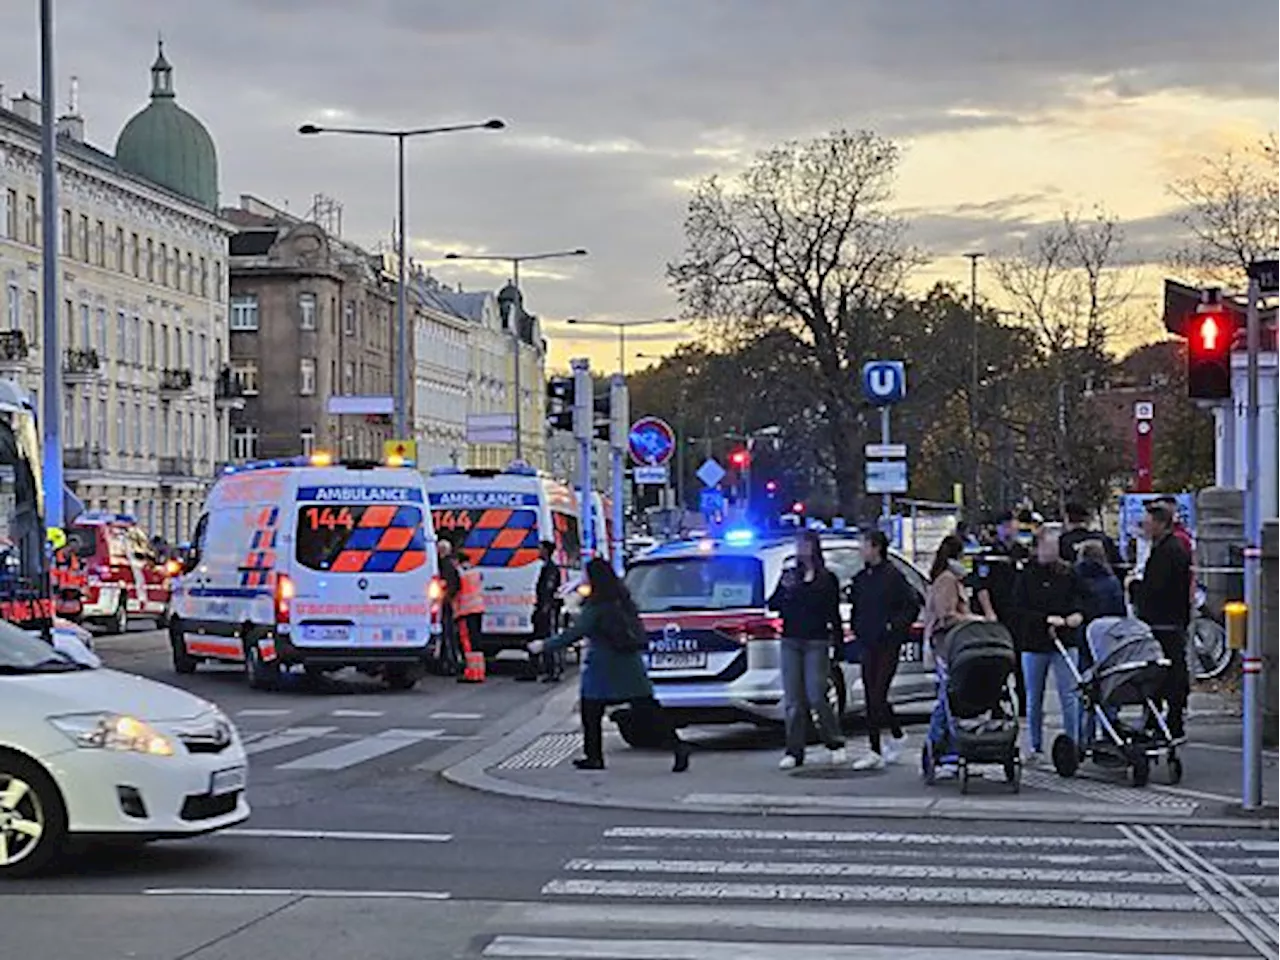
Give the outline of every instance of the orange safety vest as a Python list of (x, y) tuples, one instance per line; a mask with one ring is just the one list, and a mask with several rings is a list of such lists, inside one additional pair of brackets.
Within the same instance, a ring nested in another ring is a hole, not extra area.
[(457, 595), (454, 600), (454, 613), (456, 617), (461, 617), (478, 614), (483, 614), (485, 610), (482, 575), (480, 570), (473, 568), (461, 570), (461, 585)]

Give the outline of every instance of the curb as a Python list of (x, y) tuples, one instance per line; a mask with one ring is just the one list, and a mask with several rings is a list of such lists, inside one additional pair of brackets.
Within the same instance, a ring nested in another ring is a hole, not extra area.
[(483, 793), (561, 805), (637, 812), (800, 817), (859, 816), (890, 820), (913, 820), (1100, 825), (1142, 824), (1147, 825), (1271, 830), (1280, 829), (1280, 818), (1269, 816), (1257, 819), (1235, 815), (1196, 817), (1192, 807), (1179, 812), (1153, 807), (1130, 807), (1125, 809), (1072, 803), (1045, 804), (1041, 809), (1014, 806), (1012, 802), (994, 801), (985, 806), (957, 806), (956, 798), (831, 798), (827, 802), (805, 803), (806, 797), (798, 797), (796, 803), (729, 803), (714, 801), (683, 808), (664, 802), (589, 796), (577, 793), (527, 785), (492, 776), (486, 771), (561, 724), (577, 700), (577, 690), (569, 687), (542, 702), (541, 709), (533, 720), (439, 773), (440, 777), (453, 785)]

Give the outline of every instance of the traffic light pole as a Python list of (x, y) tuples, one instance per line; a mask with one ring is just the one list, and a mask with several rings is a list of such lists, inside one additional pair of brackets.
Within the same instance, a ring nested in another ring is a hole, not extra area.
[(1261, 335), (1258, 302), (1262, 293), (1258, 279), (1251, 275), (1248, 291), (1247, 317), (1246, 476), (1251, 479), (1245, 488), (1245, 601), (1247, 608), (1247, 637), (1243, 668), (1243, 776), (1241, 805), (1244, 810), (1258, 810), (1263, 802), (1262, 767), (1262, 722), (1260, 693), (1262, 664), (1261, 503), (1261, 486), (1258, 482), (1260, 461), (1259, 448), (1259, 394), (1260, 388), (1259, 359)]
[(610, 555), (614, 571), (620, 576), (625, 572), (623, 551), (624, 543), (624, 512), (623, 508), (625, 463), (624, 456), (627, 443), (629, 412), (629, 399), (625, 376), (620, 373), (612, 376), (610, 392), (610, 431), (612, 498), (612, 536), (610, 544)]
[(592, 498), (592, 443), (594, 435), (594, 413), (593, 388), (588, 359), (572, 359), (571, 364), (575, 385), (574, 430), (579, 449), (580, 527), (581, 555), (583, 564), (593, 558), (595, 539), (593, 527), (594, 516)]

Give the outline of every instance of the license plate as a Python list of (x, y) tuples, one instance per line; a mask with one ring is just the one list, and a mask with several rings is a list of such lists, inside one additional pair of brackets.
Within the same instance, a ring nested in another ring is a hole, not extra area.
[(350, 635), (350, 627), (343, 625), (310, 625), (303, 628), (303, 640), (318, 643), (345, 643), (349, 641)]
[(650, 668), (654, 670), (675, 670), (702, 669), (707, 666), (707, 654), (700, 652), (665, 653), (659, 652), (649, 654)]
[(210, 794), (216, 796), (223, 795), (244, 790), (247, 783), (247, 767), (234, 767), (213, 773), (211, 779)]

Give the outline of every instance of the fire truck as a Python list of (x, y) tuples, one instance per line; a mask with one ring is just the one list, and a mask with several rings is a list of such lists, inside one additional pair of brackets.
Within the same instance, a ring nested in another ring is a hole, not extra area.
[(66, 550), (74, 555), (83, 572), (79, 620), (106, 628), (111, 633), (125, 633), (131, 620), (141, 618), (163, 622), (169, 603), (173, 568), (155, 553), (145, 533), (131, 515), (116, 513), (90, 512), (79, 515), (66, 529), (67, 543)]

